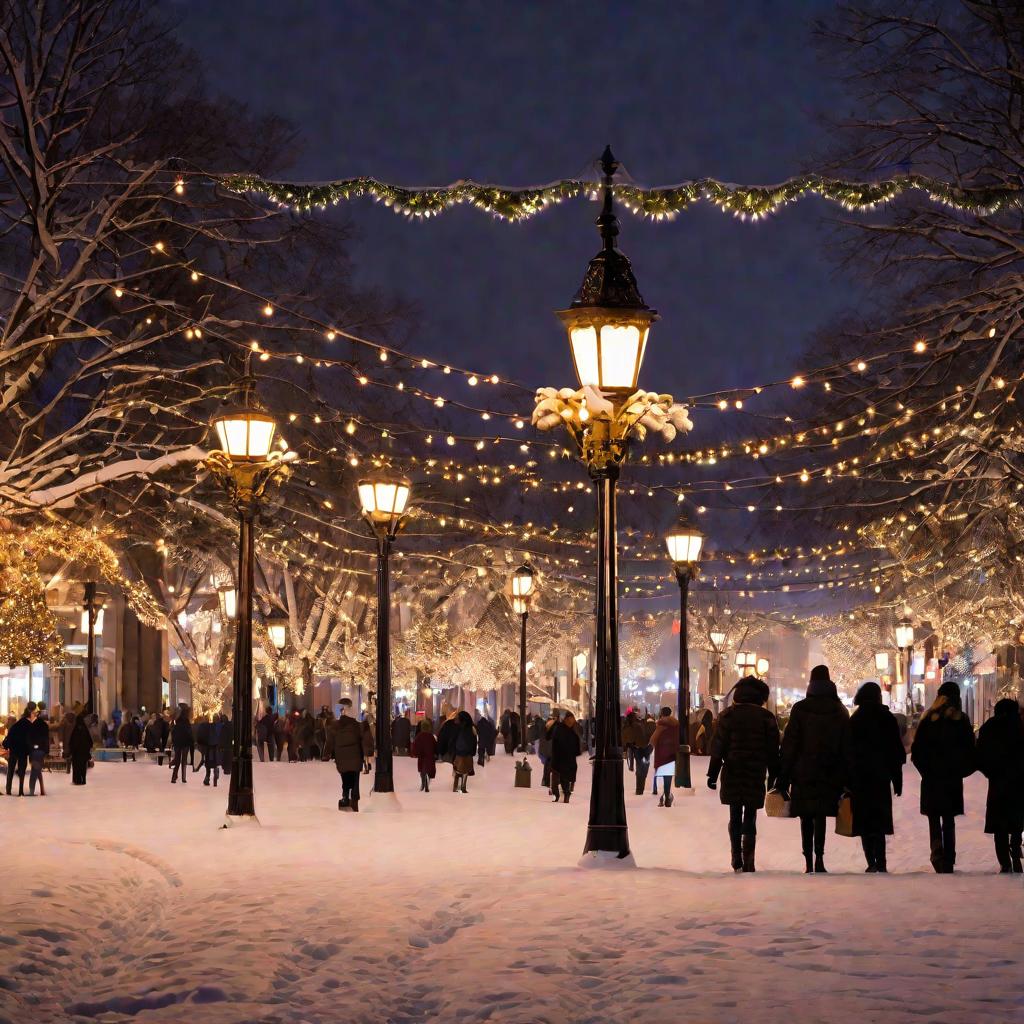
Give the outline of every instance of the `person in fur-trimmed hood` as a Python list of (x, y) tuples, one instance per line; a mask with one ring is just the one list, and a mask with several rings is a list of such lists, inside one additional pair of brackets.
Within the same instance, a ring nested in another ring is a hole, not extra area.
[(794, 705), (783, 738), (778, 789), (784, 792), (792, 785), (792, 811), (801, 821), (801, 834), (806, 873), (824, 873), (826, 869), (823, 861), (827, 818), (836, 816), (839, 800), (847, 780), (849, 733), (849, 714), (839, 698), (827, 666), (819, 665), (812, 669), (806, 697)]
[(957, 683), (950, 681), (939, 686), (936, 700), (920, 721), (911, 748), (911, 760), (921, 775), (920, 812), (928, 817), (932, 866), (937, 873), (953, 873), (956, 856), (955, 817), (964, 814), (963, 779), (976, 771), (974, 734), (970, 720), (962, 710), (960, 691)]
[(977, 739), (976, 753), (978, 766), (988, 780), (985, 826), (985, 832), (993, 835), (996, 857), (1002, 873), (1021, 873), (1024, 869), (1022, 865), (1022, 833), (1024, 829), (1024, 726), (1018, 701), (1012, 698), (1003, 698), (995, 704), (993, 717), (981, 726)]

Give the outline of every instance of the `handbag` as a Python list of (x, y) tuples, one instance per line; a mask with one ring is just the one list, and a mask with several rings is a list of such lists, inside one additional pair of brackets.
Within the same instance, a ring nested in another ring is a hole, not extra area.
[(837, 835), (848, 837), (853, 837), (854, 833), (853, 828), (853, 819), (852, 802), (849, 794), (844, 794), (840, 799), (837, 811), (835, 831)]
[(772, 789), (767, 793), (765, 803), (765, 812), (768, 817), (785, 818), (792, 818), (793, 814), (790, 801), (783, 798), (783, 796), (777, 789)]
[(532, 770), (525, 756), (521, 762), (516, 762), (515, 769), (515, 788), (531, 788), (532, 784)]

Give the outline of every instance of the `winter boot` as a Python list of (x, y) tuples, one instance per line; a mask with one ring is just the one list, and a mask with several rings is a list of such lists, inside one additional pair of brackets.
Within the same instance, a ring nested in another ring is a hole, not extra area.
[(815, 856), (814, 865), (814, 873), (827, 873), (824, 863), (823, 858), (825, 843), (827, 818), (822, 816), (814, 818), (814, 852)]
[(353, 798), (350, 802), (350, 807), (353, 812), (358, 812), (359, 808), (359, 801), (357, 798)]
[(1012, 873), (1009, 836), (1004, 833), (997, 833), (993, 837), (997, 861), (999, 865), (1000, 873)]
[[(1022, 839), (1021, 834), (1017, 833), (1010, 836), (1010, 851), (1011, 865), (1013, 873), (1020, 873), (1024, 872), (1024, 865), (1022, 865)], [(40, 786), (43, 782), (40, 778)]]
[(887, 873), (886, 835), (882, 834), (875, 837), (875, 861), (877, 873)]
[(813, 864), (813, 847), (814, 833), (813, 818), (801, 817), (801, 828), (802, 850), (805, 862), (805, 873), (813, 873), (814, 869)]
[(875, 837), (870, 835), (862, 835), (861, 840), (863, 852), (867, 863), (866, 873), (876, 873), (878, 870), (875, 846)]
[(755, 872), (756, 835), (744, 835), (742, 838), (742, 871), (745, 873), (751, 873)]
[(569, 782), (561, 782), (561, 788), (563, 796), (563, 802), (567, 804), (569, 801), (571, 793), (571, 788)]
[(733, 870), (737, 872), (741, 871), (743, 867), (743, 855), (742, 851), (740, 825), (731, 823), (728, 827), (731, 849), (731, 865)]
[(424, 775), (424, 791), (429, 793), (429, 775)]
[(452, 792), (458, 792), (459, 788), (459, 781), (460, 777), (458, 772), (453, 774), (453, 783)]
[(465, 794), (468, 792), (467, 787), (468, 775), (463, 774), (461, 777), (461, 793)]
[(420, 790), (421, 792), (425, 791), (426, 781), (426, 777), (424, 773), (420, 773), (421, 782), (421, 786)]

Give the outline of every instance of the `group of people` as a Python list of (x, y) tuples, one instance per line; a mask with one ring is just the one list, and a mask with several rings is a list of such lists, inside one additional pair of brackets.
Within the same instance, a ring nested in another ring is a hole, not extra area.
[[(836, 818), (842, 801), (849, 800), (850, 834), (860, 838), (869, 874), (887, 872), (887, 836), (894, 835), (892, 799), (901, 795), (907, 754), (897, 720), (883, 702), (878, 683), (865, 682), (857, 692), (852, 716), (842, 703), (825, 665), (813, 668), (806, 697), (793, 706), (782, 740), (775, 716), (765, 707), (769, 697), (768, 685), (755, 677), (744, 678), (734, 687), (732, 704), (720, 715), (711, 743), (707, 785), (714, 790), (720, 783), (720, 800), (730, 808), (729, 831), (732, 869), (745, 872), (755, 871), (757, 811), (765, 807), (767, 791), (772, 793), (779, 812), (799, 819), (805, 873), (826, 873), (824, 858), (828, 818)], [(961, 704), (959, 687), (953, 681), (941, 684), (934, 704), (923, 714), (913, 738), (909, 757), (921, 776), (920, 811), (929, 821), (931, 865), (937, 873), (953, 873), (956, 859), (956, 817), (964, 813), (963, 779), (980, 769), (989, 781), (985, 829), (992, 836), (1001, 873), (1022, 872), (1021, 840), (1024, 829), (1024, 725), (1019, 704), (1013, 699), (1000, 700), (977, 737)]]
[[(321, 760), (326, 744), (327, 732), (335, 717), (328, 707), (322, 706), (315, 718), (309, 709), (294, 709), (283, 716), (272, 706), (261, 705), (256, 715), (254, 733), (257, 753), (260, 760), (298, 762)], [(369, 734), (372, 754), (372, 725), (368, 717), (360, 723), (365, 732)]]

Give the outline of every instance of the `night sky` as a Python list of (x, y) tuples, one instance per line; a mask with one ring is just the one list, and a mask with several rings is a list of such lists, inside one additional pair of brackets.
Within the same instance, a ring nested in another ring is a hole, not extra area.
[[(201, 54), (211, 87), (260, 111), (288, 117), (303, 135), (289, 175), (299, 181), (367, 174), (407, 185), (445, 184), (462, 177), (520, 186), (585, 173), (608, 141), (635, 182), (652, 186), (705, 175), (746, 183), (770, 183), (814, 166), (829, 137), (820, 116), (845, 113), (847, 101), (813, 47), (812, 22), (834, 6), (814, 0), (704, 2), (564, 3), (379, 2), (174, 0), (182, 39)], [(644, 297), (664, 315), (654, 330), (641, 383), (681, 396), (791, 376), (810, 334), (864, 294), (838, 275), (827, 244), (833, 208), (811, 199), (753, 226), (702, 205), (669, 224), (649, 224), (623, 213), (621, 245), (633, 262)], [(567, 343), (550, 310), (567, 306), (597, 245), (596, 205), (580, 199), (511, 227), (465, 207), (425, 223), (410, 221), (364, 199), (346, 210), (359, 230), (353, 253), (361, 281), (416, 303), (411, 350), (540, 385), (573, 383)]]

